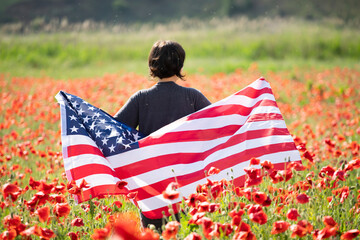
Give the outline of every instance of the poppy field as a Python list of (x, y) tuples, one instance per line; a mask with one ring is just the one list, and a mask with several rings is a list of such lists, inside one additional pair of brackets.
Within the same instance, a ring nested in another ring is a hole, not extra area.
[[(215, 239), (359, 239), (360, 223), (360, 71), (355, 68), (338, 68), (298, 70), (261, 73), (255, 63), (247, 69), (237, 70), (230, 74), (220, 73), (209, 75), (189, 74), (181, 85), (197, 88), (214, 103), (236, 92), (263, 75), (271, 86), (288, 128), (302, 157), (302, 163), (289, 163), (282, 171), (274, 170), (270, 162), (253, 158), (246, 171), (246, 180), (243, 186), (234, 186), (231, 181), (210, 181), (197, 187), (196, 191), (181, 202), (180, 223), (170, 217), (161, 234), (152, 228), (141, 230), (138, 210), (129, 200), (137, 197), (132, 194), (125, 196), (112, 196), (93, 200), (77, 205), (72, 197), (88, 187), (85, 181), (79, 186), (66, 180), (61, 151), (60, 111), (54, 96), (61, 90), (76, 95), (113, 115), (133, 93), (140, 89), (149, 87), (155, 83), (148, 80), (146, 76), (132, 73), (106, 74), (101, 77), (60, 80), (48, 77), (15, 77), (4, 74), (0, 75), (0, 190), (0, 239), (96, 239), (184, 239), (188, 240)], [(162, 193), (169, 199), (178, 198), (177, 184), (173, 183)], [(218, 169), (212, 168), (206, 175), (216, 174)]]

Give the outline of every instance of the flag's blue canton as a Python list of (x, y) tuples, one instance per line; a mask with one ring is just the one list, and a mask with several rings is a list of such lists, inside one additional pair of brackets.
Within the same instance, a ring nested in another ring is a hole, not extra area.
[(138, 147), (137, 141), (143, 137), (139, 132), (117, 121), (111, 116), (78, 97), (61, 91), (64, 97), (66, 97), (66, 115), (67, 135), (81, 135), (90, 136), (96, 143), (98, 147), (103, 153), (105, 157), (114, 155)]

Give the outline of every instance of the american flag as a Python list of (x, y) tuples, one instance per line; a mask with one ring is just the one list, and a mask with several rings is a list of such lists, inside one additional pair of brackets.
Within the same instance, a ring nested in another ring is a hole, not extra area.
[[(76, 196), (78, 203), (96, 197), (133, 192), (137, 192), (136, 203), (146, 217), (154, 219), (163, 217), (163, 212), (168, 215), (169, 206), (178, 211), (177, 205), (183, 197), (187, 197), (196, 190), (197, 185), (205, 183), (207, 178), (214, 181), (224, 179), (231, 181), (240, 186), (244, 184), (245, 178), (244, 168), (248, 166), (250, 159), (254, 157), (272, 162), (277, 169), (284, 169), (285, 161), (301, 161), (300, 155), (290, 134), (276, 102), (269, 84), (264, 78), (260, 78), (238, 92), (197, 112), (184, 117), (164, 127), (144, 138), (139, 132), (117, 121), (113, 117), (76, 96), (60, 91), (56, 97), (60, 104), (63, 153), (65, 171), (69, 181), (74, 180), (79, 185), (83, 179), (91, 186), (84, 190), (81, 196)], [(180, 198), (173, 200), (164, 199), (162, 193), (169, 183), (177, 181), (179, 185)], [(209, 176), (205, 174), (212, 166), (221, 170), (219, 174)], [(117, 187), (118, 181), (126, 181), (128, 184), (124, 190)]]

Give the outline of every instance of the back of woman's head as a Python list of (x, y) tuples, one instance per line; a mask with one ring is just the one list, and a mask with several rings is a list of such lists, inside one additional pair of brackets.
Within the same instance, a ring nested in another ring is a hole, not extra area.
[(171, 41), (157, 41), (153, 46), (150, 51), (148, 62), (149, 67), (150, 71), (150, 76), (157, 77), (161, 79), (171, 77), (175, 75), (180, 78), (183, 79), (184, 76), (180, 73), (183, 66), (185, 58), (185, 51), (179, 43)]

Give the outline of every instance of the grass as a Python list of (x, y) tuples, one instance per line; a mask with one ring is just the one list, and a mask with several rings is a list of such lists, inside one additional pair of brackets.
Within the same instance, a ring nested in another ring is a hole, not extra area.
[(184, 70), (188, 73), (198, 73), (209, 75), (220, 72), (231, 73), (238, 69), (247, 69), (255, 63), (261, 72), (289, 70), (296, 68), (313, 68), (322, 69), (336, 66), (354, 68), (359, 69), (360, 45), (360, 31), (344, 26), (340, 27), (329, 23), (314, 23), (291, 19), (265, 19), (251, 20), (240, 18), (238, 19), (215, 19), (207, 23), (194, 20), (184, 20), (163, 25), (141, 25), (123, 26), (115, 30), (109, 26), (95, 31), (85, 30), (80, 31), (40, 33), (36, 32), (23, 35), (0, 33), (0, 72), (9, 74), (13, 76), (48, 76), (56, 78), (69, 78), (102, 76), (107, 73), (135, 72), (141, 74), (147, 74), (147, 55), (153, 43), (159, 39), (172, 39), (181, 43), (187, 52), (187, 57)]

